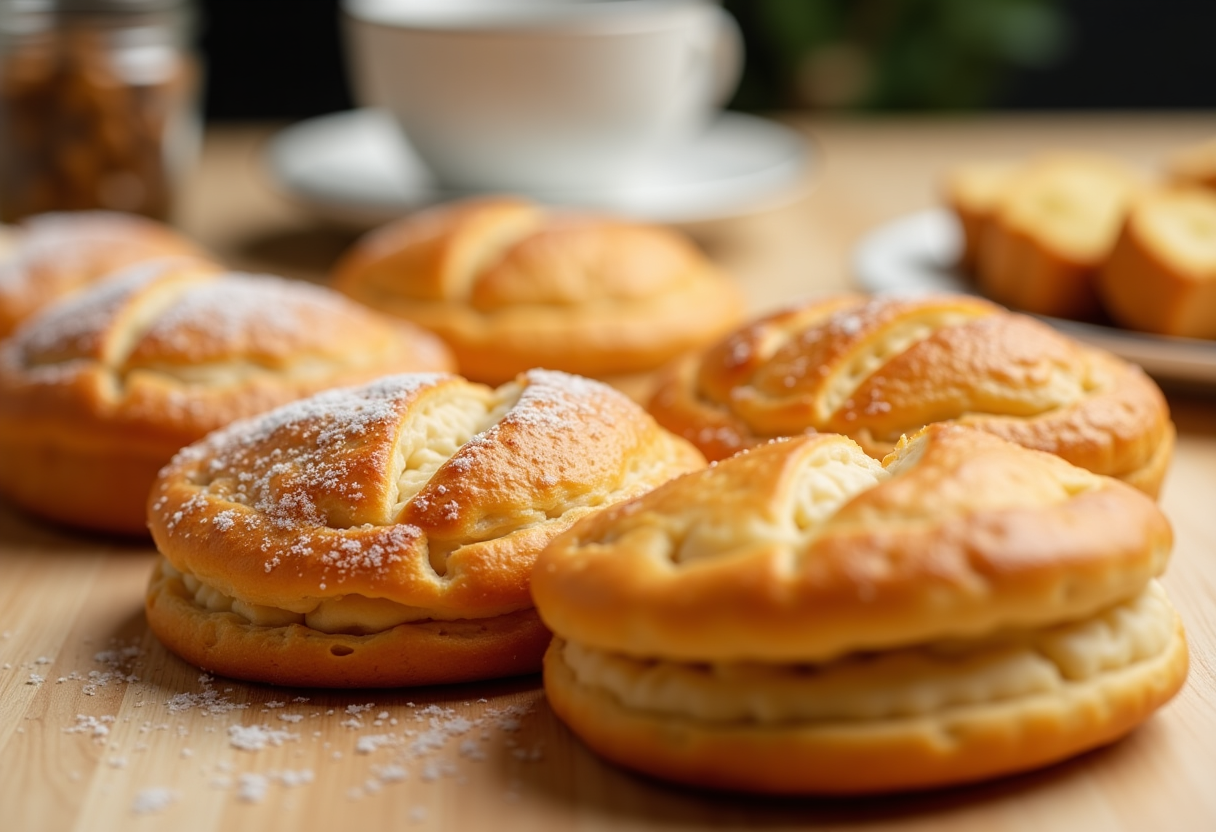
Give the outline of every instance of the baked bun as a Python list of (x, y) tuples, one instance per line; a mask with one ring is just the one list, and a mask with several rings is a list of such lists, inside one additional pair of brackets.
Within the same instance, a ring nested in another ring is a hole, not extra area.
[(1075, 155), (1043, 158), (1019, 171), (998, 199), (978, 249), (976, 279), (985, 295), (1002, 304), (1032, 313), (1082, 320), (1098, 317), (1099, 306), (1093, 284), (1096, 270), (1111, 252), (1129, 201), (1142, 184), (1134, 172), (1119, 160), (1096, 156)]
[(1183, 684), (1189, 662), (1182, 626), (1154, 577), (1164, 569), (1171, 543), (1170, 526), (1150, 498), (1119, 482), (966, 427), (934, 425), (900, 446), (880, 465), (844, 436), (820, 435), (773, 442), (677, 480), (577, 525), (542, 552), (533, 577), (533, 600), (556, 639), (545, 657), (545, 689), (553, 712), (593, 749), (616, 763), (656, 776), (699, 786), (760, 792), (842, 794), (928, 788), (984, 779), (1048, 764), (1119, 738), (1168, 700)]
[(541, 366), (590, 376), (627, 375), (651, 370), (680, 354), (714, 340), (741, 321), (745, 304), (738, 290), (686, 238), (668, 229), (605, 218), (556, 213), (518, 198), (485, 198), (444, 205), (385, 226), (362, 239), (339, 263), (334, 274), (334, 287), (369, 305), (416, 323), (440, 335), (454, 350), (462, 373), (472, 380), (498, 384), (529, 368)]
[(1216, 339), (1216, 191), (1191, 186), (1156, 190), (1134, 202), (1113, 252), (1099, 274), (1098, 289), (1109, 314), (1120, 325), (1137, 330), (1175, 336)]
[(878, 460), (891, 451), (901, 435), (933, 422), (949, 421), (971, 425), (1026, 446), (1051, 452), (1094, 472), (1118, 477), (1155, 496), (1173, 451), (1174, 431), (1163, 394), (1140, 369), (1104, 352), (1078, 344), (1034, 319), (1009, 312), (977, 297), (947, 295), (911, 298), (842, 296), (824, 299), (765, 317), (743, 328), (702, 353), (666, 368), (648, 406), (661, 425), (691, 440), (713, 461), (776, 437), (815, 431), (847, 434)]
[(1216, 190), (1216, 136), (1206, 141), (1188, 146), (1175, 153), (1167, 162), (1167, 171), (1170, 179), (1175, 183), (1185, 185), (1196, 185)]
[(0, 337), (9, 335), (19, 323), (59, 298), (87, 287), (118, 270), (144, 260), (169, 256), (202, 256), (201, 250), (180, 234), (162, 223), (136, 215), (106, 211), (51, 212), (31, 217), (9, 230), (0, 252)]
[(962, 242), (958, 266), (969, 273), (973, 271), (977, 262), (979, 246), (996, 205), (1014, 177), (1019, 166), (1009, 162), (973, 162), (960, 165), (951, 170), (946, 177), (943, 188), (946, 203), (959, 222)]
[(379, 687), (456, 682), (538, 671), (549, 636), (533, 610), (528, 585), (536, 554), (554, 535), (614, 502), (636, 496), (679, 474), (705, 466), (693, 447), (662, 430), (634, 403), (601, 383), (557, 372), (533, 370), (496, 390), (452, 376), (418, 374), (387, 377), (364, 387), (330, 391), (221, 430), (182, 451), (162, 473), (149, 499), (149, 525), (164, 560), (154, 574), (146, 603), (149, 625), (167, 646), (187, 660), (224, 675), (278, 684), (335, 687)]
[(183, 446), (232, 421), (330, 387), (369, 380), (390, 372), (453, 369), (452, 357), (437, 338), (410, 325), (379, 315), (325, 288), (277, 278), (223, 273), (201, 260), (151, 260), (47, 308), (0, 346), (0, 492), (33, 513), (75, 526), (119, 533), (146, 533), (145, 499), (158, 470)]

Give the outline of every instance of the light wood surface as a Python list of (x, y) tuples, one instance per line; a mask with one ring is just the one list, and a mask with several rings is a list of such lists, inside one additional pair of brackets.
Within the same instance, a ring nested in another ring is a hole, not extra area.
[[(861, 801), (763, 800), (694, 792), (639, 779), (600, 762), (567, 733), (546, 707), (537, 677), (447, 688), (342, 693), (288, 690), (208, 679), (161, 648), (143, 624), (143, 589), (154, 555), (147, 544), (74, 535), (27, 519), (0, 502), (0, 830), (174, 829), (183, 832), (356, 829), (563, 830), (685, 829), (1194, 830), (1216, 830), (1216, 393), (1172, 391), (1169, 398), (1179, 429), (1177, 452), (1161, 501), (1176, 531), (1176, 549), (1165, 583), (1184, 619), (1192, 648), (1191, 676), (1181, 696), (1124, 741), (1049, 769), (972, 788)], [(1152, 167), (1171, 149), (1216, 133), (1216, 117), (1118, 115), (956, 119), (798, 120), (815, 142), (816, 158), (805, 198), (775, 211), (695, 226), (696, 237), (745, 287), (755, 313), (798, 297), (847, 288), (851, 249), (860, 235), (881, 222), (935, 204), (938, 174), (958, 159), (1021, 156), (1043, 149), (1070, 147), (1108, 151)], [(317, 280), (354, 233), (324, 225), (272, 190), (257, 157), (270, 127), (211, 128), (201, 168), (190, 183), (180, 219), (186, 229), (236, 267)], [(235, 748), (229, 726), (268, 726), (261, 751)]]

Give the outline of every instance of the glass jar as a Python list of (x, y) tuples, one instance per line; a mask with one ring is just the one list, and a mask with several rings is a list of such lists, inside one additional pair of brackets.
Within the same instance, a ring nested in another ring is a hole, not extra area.
[(197, 155), (200, 124), (198, 113), (199, 64), (187, 42), (193, 11), (185, 0), (0, 0), (0, 220), (7, 222), (51, 210), (112, 209), (168, 220), (181, 174)]

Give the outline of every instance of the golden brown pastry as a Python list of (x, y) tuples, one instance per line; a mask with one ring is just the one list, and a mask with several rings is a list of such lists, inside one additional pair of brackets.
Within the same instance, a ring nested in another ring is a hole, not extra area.
[(648, 407), (662, 425), (694, 442), (712, 460), (776, 437), (814, 431), (846, 433), (877, 459), (890, 452), (901, 435), (933, 422), (951, 421), (971, 425), (1026, 446), (1051, 452), (1092, 471), (1120, 478), (1155, 496), (1173, 451), (1174, 431), (1163, 394), (1141, 370), (1105, 352), (1078, 344), (1034, 319), (1009, 312), (976, 297), (947, 295), (917, 298), (845, 296), (824, 299), (765, 317), (743, 328), (697, 356), (681, 360), (664, 371)]
[(1019, 171), (997, 201), (978, 249), (976, 279), (985, 295), (1002, 304), (1032, 313), (1082, 320), (1098, 317), (1099, 306), (1093, 284), (1097, 268), (1104, 262), (1114, 244), (1128, 204), (1141, 185), (1138, 176), (1121, 161), (1100, 156), (1062, 155), (1042, 158)]
[(136, 215), (105, 211), (51, 212), (35, 216), (10, 229), (0, 250), (0, 337), (9, 335), (19, 323), (58, 298), (87, 287), (122, 268), (144, 260), (168, 256), (202, 256), (201, 250), (184, 237), (164, 224)]
[(1208, 140), (1185, 147), (1174, 154), (1167, 162), (1167, 172), (1172, 182), (1183, 185), (1196, 185), (1216, 190), (1216, 136)]
[(979, 246), (997, 203), (1014, 178), (1019, 166), (1010, 162), (973, 162), (957, 166), (948, 173), (944, 185), (944, 195), (947, 204), (958, 220), (962, 237), (962, 248), (959, 258), (959, 267), (972, 274), (977, 262)]
[(391, 686), (454, 682), (538, 671), (549, 636), (532, 607), (528, 584), (536, 554), (549, 540), (579, 519), (705, 464), (693, 447), (662, 430), (636, 404), (601, 383), (552, 371), (534, 370), (495, 390), (454, 376), (420, 374), (388, 377), (363, 387), (330, 391), (231, 426), (182, 451), (162, 473), (150, 498), (149, 524), (164, 559), (153, 576), (147, 600), (148, 623), (167, 646), (191, 662), (225, 675), (281, 684), (344, 687)]
[(1180, 621), (1154, 578), (1164, 570), (1172, 540), (1168, 523), (1150, 498), (1125, 485), (970, 428), (933, 424), (878, 464), (847, 438), (826, 434), (774, 442), (679, 479), (575, 526), (543, 551), (533, 577), (533, 600), (556, 639), (545, 657), (545, 689), (553, 711), (594, 750), (620, 765), (692, 785), (758, 792), (844, 794), (927, 788), (989, 778), (1048, 764), (1114, 740), (1129, 731), (1180, 689), (1188, 669), (1187, 647)]
[(439, 339), (406, 323), (382, 316), (324, 288), (279, 278), (224, 273), (200, 260), (174, 259), (146, 262), (45, 309), (0, 346), (0, 493), (32, 512), (74, 526), (123, 533), (146, 533), (145, 498), (158, 470), (183, 446), (228, 423), (329, 387), (366, 381), (391, 372), (453, 369), (453, 360)]
[(1160, 189), (1135, 200), (1112, 254), (1099, 273), (1098, 291), (1110, 316), (1122, 326), (1148, 332), (1176, 336), (1216, 339), (1216, 191), (1192, 186)]
[(680, 354), (710, 342), (740, 322), (745, 306), (739, 292), (689, 241), (671, 230), (605, 218), (556, 213), (517, 198), (485, 198), (455, 203), (428, 210), (374, 231), (355, 245), (334, 270), (334, 287), (362, 302), (411, 321), (439, 334), (454, 350), (463, 375), (475, 380), (498, 384), (531, 367), (544, 367), (592, 376), (624, 375), (651, 370)]

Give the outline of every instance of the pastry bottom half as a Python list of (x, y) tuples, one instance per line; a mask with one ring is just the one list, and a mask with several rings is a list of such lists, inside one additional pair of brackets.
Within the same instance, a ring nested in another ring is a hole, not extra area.
[(363, 635), (321, 632), (304, 625), (267, 626), (255, 624), (233, 611), (211, 611), (197, 602), (180, 577), (158, 565), (151, 578), (146, 601), (146, 615), (152, 631), (175, 654), (209, 672), (240, 679), (286, 686), (348, 688), (376, 688), (456, 683), (538, 672), (550, 635), (532, 608), (483, 619), (425, 620), (402, 624), (380, 632)]
[(147, 536), (147, 497), (159, 470), (172, 456), (177, 448), (157, 443), (141, 443), (136, 439), (73, 437), (67, 440), (48, 437), (45, 431), (24, 435), (6, 430), (0, 431), (0, 491), (14, 503), (32, 514), (73, 527), (127, 535)]
[[(770, 794), (841, 795), (907, 791), (973, 782), (1042, 767), (1116, 740), (1142, 722), (1180, 689), (1188, 671), (1188, 651), (1181, 622), (1166, 600), (1157, 618), (1159, 636), (1150, 656), (1137, 656), (1122, 667), (1104, 667), (1086, 679), (1055, 681), (1049, 690), (1028, 685), (1021, 693), (995, 692), (991, 700), (933, 705), (920, 712), (910, 707), (936, 680), (919, 678), (906, 687), (911, 692), (895, 712), (868, 718), (864, 712), (875, 701), (891, 697), (860, 690), (853, 699), (828, 685), (827, 693), (857, 712), (808, 718), (791, 713), (758, 720), (733, 712), (734, 705), (712, 718), (691, 714), (697, 703), (724, 701), (726, 692), (681, 683), (679, 676), (714, 676), (706, 666), (652, 675), (663, 663), (611, 657), (600, 663), (617, 683), (586, 683), (567, 658), (567, 642), (556, 637), (545, 657), (544, 685), (551, 708), (592, 750), (618, 765), (663, 779), (706, 788)], [(791, 708), (819, 707), (784, 693), (753, 695), (729, 672), (723, 683), (740, 709)], [(613, 688), (622, 679), (659, 703), (653, 707), (630, 705)], [(679, 702), (693, 703), (688, 712), (678, 712)], [(1022, 683), (1015, 678), (1004, 687), (1016, 688)]]

